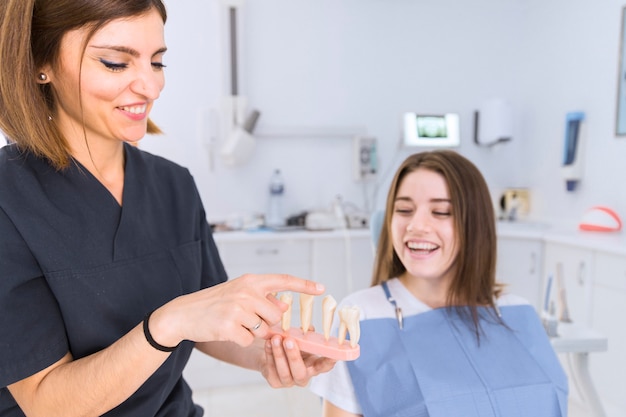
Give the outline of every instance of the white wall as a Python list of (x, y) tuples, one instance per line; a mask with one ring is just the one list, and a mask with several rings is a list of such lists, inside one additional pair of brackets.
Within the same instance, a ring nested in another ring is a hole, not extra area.
[[(626, 137), (615, 137), (615, 127), (621, 10), (624, 5), (622, 1), (560, 0), (547, 2), (539, 0), (531, 0), (529, 4), (533, 12), (530, 17), (524, 52), (527, 59), (524, 66), (523, 91), (526, 111), (524, 135), (528, 143), (527, 156), (522, 168), (533, 191), (537, 214), (553, 220), (565, 217), (570, 222), (577, 222), (584, 211), (592, 205), (603, 204), (615, 208), (622, 216), (626, 216), (626, 193), (621, 191), (620, 180), (626, 176)], [(562, 155), (564, 128), (564, 114), (574, 110), (585, 111), (587, 118), (587, 141), (584, 150), (584, 176), (578, 192), (567, 193), (559, 171)]]
[[(614, 138), (619, 28), (621, 5), (615, 0), (596, 2), (589, 0), (477, 0), (470, 2), (458, 0), (317, 0), (248, 0), (240, 13), (240, 93), (262, 113), (256, 131), (260, 136), (253, 161), (239, 169), (226, 168), (204, 143), (213, 140), (212, 150), (217, 151), (223, 140), (220, 125), (222, 99), (229, 93), (225, 7), (218, 1), (179, 0), (167, 2), (170, 18), (167, 25), (167, 86), (152, 116), (166, 130), (167, 136), (144, 139), (143, 148), (166, 156), (190, 168), (200, 187), (210, 220), (220, 220), (234, 212), (265, 211), (267, 183), (273, 168), (281, 168), (286, 178), (288, 214), (329, 204), (336, 193), (364, 208), (382, 204), (391, 173), (408, 152), (398, 150), (401, 114), (406, 111), (457, 112), (461, 117), (462, 144), (459, 150), (480, 166), (496, 197), (505, 186), (530, 186), (532, 193), (532, 218), (576, 222), (585, 208), (594, 204), (609, 204), (620, 212), (626, 209), (626, 193), (615, 192), (616, 179), (624, 176), (626, 169), (621, 161), (626, 139)], [(516, 114), (514, 142), (481, 149), (472, 143), (473, 112), (485, 98), (500, 97), (510, 100)], [(568, 194), (560, 177), (565, 113), (576, 109), (587, 112), (589, 134), (585, 156), (585, 175), (579, 191)], [(335, 133), (355, 130), (378, 137), (381, 173), (377, 195), (375, 186), (364, 187), (352, 180), (352, 145), (348, 136)], [(330, 134), (302, 138), (316, 129)], [(274, 133), (282, 131), (293, 133), (284, 137)]]
[[(405, 111), (460, 112), (464, 141), (463, 152), (480, 164), (496, 178), (501, 178), (501, 167), (486, 164), (489, 154), (471, 144), (473, 110), (484, 99), (494, 95), (514, 98), (515, 84), (511, 82), (511, 75), (516, 72), (516, 55), (511, 53), (510, 45), (519, 42), (521, 24), (510, 16), (520, 16), (520, 7), (517, 3), (485, 0), (476, 2), (440, 1), (435, 2), (358, 0), (332, 1), (305, 1), (265, 0), (261, 2), (248, 2), (246, 6), (246, 71), (242, 82), (252, 104), (265, 112), (258, 128), (278, 126), (361, 126), (379, 139), (382, 172), (391, 174), (407, 152), (397, 155), (401, 116)], [(352, 181), (351, 146), (349, 138), (320, 139), (312, 144), (294, 138), (288, 143), (265, 140), (269, 153), (293, 162), (299, 183), (305, 186), (301, 191), (318, 198), (317, 203), (327, 201), (338, 192), (362, 204), (361, 188)], [(387, 177), (381, 179), (380, 202), (386, 192)], [(307, 149), (316, 149), (321, 153), (310, 159)], [(513, 147), (502, 150), (502, 155), (514, 156)], [(263, 166), (263, 158), (259, 158), (253, 170)], [(333, 157), (321, 170), (322, 160)]]

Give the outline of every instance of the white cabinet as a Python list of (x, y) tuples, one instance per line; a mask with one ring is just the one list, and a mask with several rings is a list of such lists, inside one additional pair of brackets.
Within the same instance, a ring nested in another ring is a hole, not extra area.
[[(626, 332), (623, 325), (623, 317), (626, 310), (626, 254), (609, 251), (603, 247), (573, 243), (569, 244), (558, 241), (547, 241), (545, 246), (544, 265), (544, 276), (552, 275), (554, 279), (553, 290), (557, 292), (556, 279), (560, 270), (565, 285), (570, 317), (573, 322), (587, 326), (608, 339), (608, 351), (592, 353), (589, 358), (589, 371), (606, 413), (609, 417), (626, 415), (626, 398), (623, 394), (623, 377), (626, 373)], [(583, 401), (574, 378), (570, 375), (570, 389), (573, 401)], [(562, 357), (563, 363), (570, 374), (567, 359)]]
[(351, 238), (329, 239), (317, 239), (313, 241), (312, 261), (313, 271), (312, 279), (324, 283), (327, 288), (326, 292), (333, 295), (337, 301), (356, 290), (370, 286), (373, 266), (373, 250), (369, 237), (357, 239)]
[[(552, 278), (550, 299), (555, 302), (557, 309), (557, 317), (567, 316), (575, 323), (582, 326), (590, 326), (591, 294), (593, 279), (592, 275), (594, 254), (592, 250), (558, 242), (547, 241), (545, 245), (544, 258), (544, 291), (543, 296), (544, 298), (548, 277)], [(576, 374), (572, 367), (572, 358), (568, 353), (563, 353), (558, 355), (568, 376), (570, 387), (570, 402), (584, 406), (584, 399), (576, 383)], [(563, 305), (561, 298), (566, 299), (567, 313), (563, 312)], [(590, 379), (595, 380), (593, 373)], [(600, 353), (594, 353), (594, 358)]]
[(496, 280), (506, 285), (505, 292), (514, 294), (526, 298), (538, 311), (541, 307), (542, 283), (543, 243), (540, 239), (500, 236), (498, 238), (498, 252), (496, 274)]
[(545, 245), (544, 260), (544, 282), (549, 276), (553, 277), (551, 289), (552, 299), (557, 300), (560, 292), (564, 289), (567, 302), (569, 316), (573, 322), (588, 326), (591, 326), (591, 299), (593, 280), (594, 252), (588, 248), (548, 241)]
[(223, 242), (217, 241), (217, 245), (223, 263), (230, 280), (247, 273), (261, 274), (270, 273), (283, 273), (303, 277), (311, 277), (311, 241), (299, 239), (295, 240), (287, 237), (283, 240), (271, 239), (256, 239), (252, 241), (227, 241)]
[(626, 255), (619, 255), (600, 252), (595, 253), (595, 266), (591, 320), (592, 328), (608, 337), (608, 350), (604, 353), (593, 355), (590, 362), (590, 368), (593, 375), (597, 389), (605, 403), (608, 415), (624, 415), (626, 410), (626, 398), (624, 394), (624, 377), (626, 373), (626, 328), (623, 323), (626, 310)]
[[(258, 233), (232, 232), (214, 235), (225, 268), (230, 280), (245, 274), (285, 273), (325, 284), (326, 292), (339, 300), (352, 291), (369, 285), (371, 279), (373, 260), (373, 254), (369, 230), (350, 230), (329, 232), (292, 232)], [(194, 390), (241, 384), (256, 383), (265, 381), (258, 372), (244, 369), (215, 360), (195, 350), (184, 372), (186, 380)], [(316, 297), (313, 314), (313, 324), (316, 329), (321, 329), (321, 297)], [(299, 325), (299, 308), (298, 297), (294, 294), (292, 325)]]
[[(347, 295), (356, 290), (370, 286), (373, 267), (373, 250), (369, 235), (363, 238), (350, 238), (345, 236), (340, 238), (317, 238), (312, 241), (312, 274), (310, 278), (325, 285), (326, 289), (325, 294), (330, 294), (339, 302)], [(316, 297), (312, 323), (316, 329), (321, 329), (321, 303), (322, 297)]]

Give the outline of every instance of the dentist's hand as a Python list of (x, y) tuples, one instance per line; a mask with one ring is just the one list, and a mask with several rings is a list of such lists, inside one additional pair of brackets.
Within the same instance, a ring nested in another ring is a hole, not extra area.
[(302, 387), (307, 385), (312, 377), (330, 370), (334, 367), (336, 361), (332, 359), (321, 357), (300, 351), (296, 342), (293, 338), (286, 337), (284, 338), (280, 335), (275, 335), (265, 341), (265, 362), (261, 368), (261, 372), (271, 386), (275, 388), (286, 387), (297, 385)]
[[(157, 342), (165, 346), (175, 346), (183, 340), (190, 340), (196, 342), (229, 341), (243, 347), (248, 346), (257, 338), (265, 338), (269, 335), (268, 330), (270, 326), (279, 323), (288, 306), (273, 295), (279, 292), (288, 291), (313, 295), (321, 295), (324, 291), (324, 285), (285, 274), (275, 274), (259, 275), (247, 274), (240, 277), (206, 289), (178, 297), (155, 311), (150, 318), (150, 330), (153, 337)], [(293, 359), (288, 352), (277, 352), (277, 361), (276, 371), (281, 375), (285, 373), (283, 359)], [(305, 373), (301, 366), (306, 366), (296, 360), (294, 370), (298, 379)], [(270, 371), (267, 375), (273, 379)]]

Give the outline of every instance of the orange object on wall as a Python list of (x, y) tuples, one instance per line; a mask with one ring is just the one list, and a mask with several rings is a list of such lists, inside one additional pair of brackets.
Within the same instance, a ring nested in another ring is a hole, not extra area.
[(594, 206), (587, 211), (583, 216), (582, 220), (579, 225), (579, 230), (590, 231), (611, 232), (616, 231), (620, 231), (622, 227), (622, 222), (619, 216), (612, 209), (601, 206)]

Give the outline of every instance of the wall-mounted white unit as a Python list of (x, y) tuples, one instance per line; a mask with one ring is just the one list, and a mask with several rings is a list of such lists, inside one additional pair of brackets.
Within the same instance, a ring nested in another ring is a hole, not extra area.
[(500, 99), (489, 99), (484, 102), (474, 114), (474, 142), (479, 146), (492, 146), (501, 143), (511, 141), (513, 134), (513, 119), (511, 106), (507, 101)]

